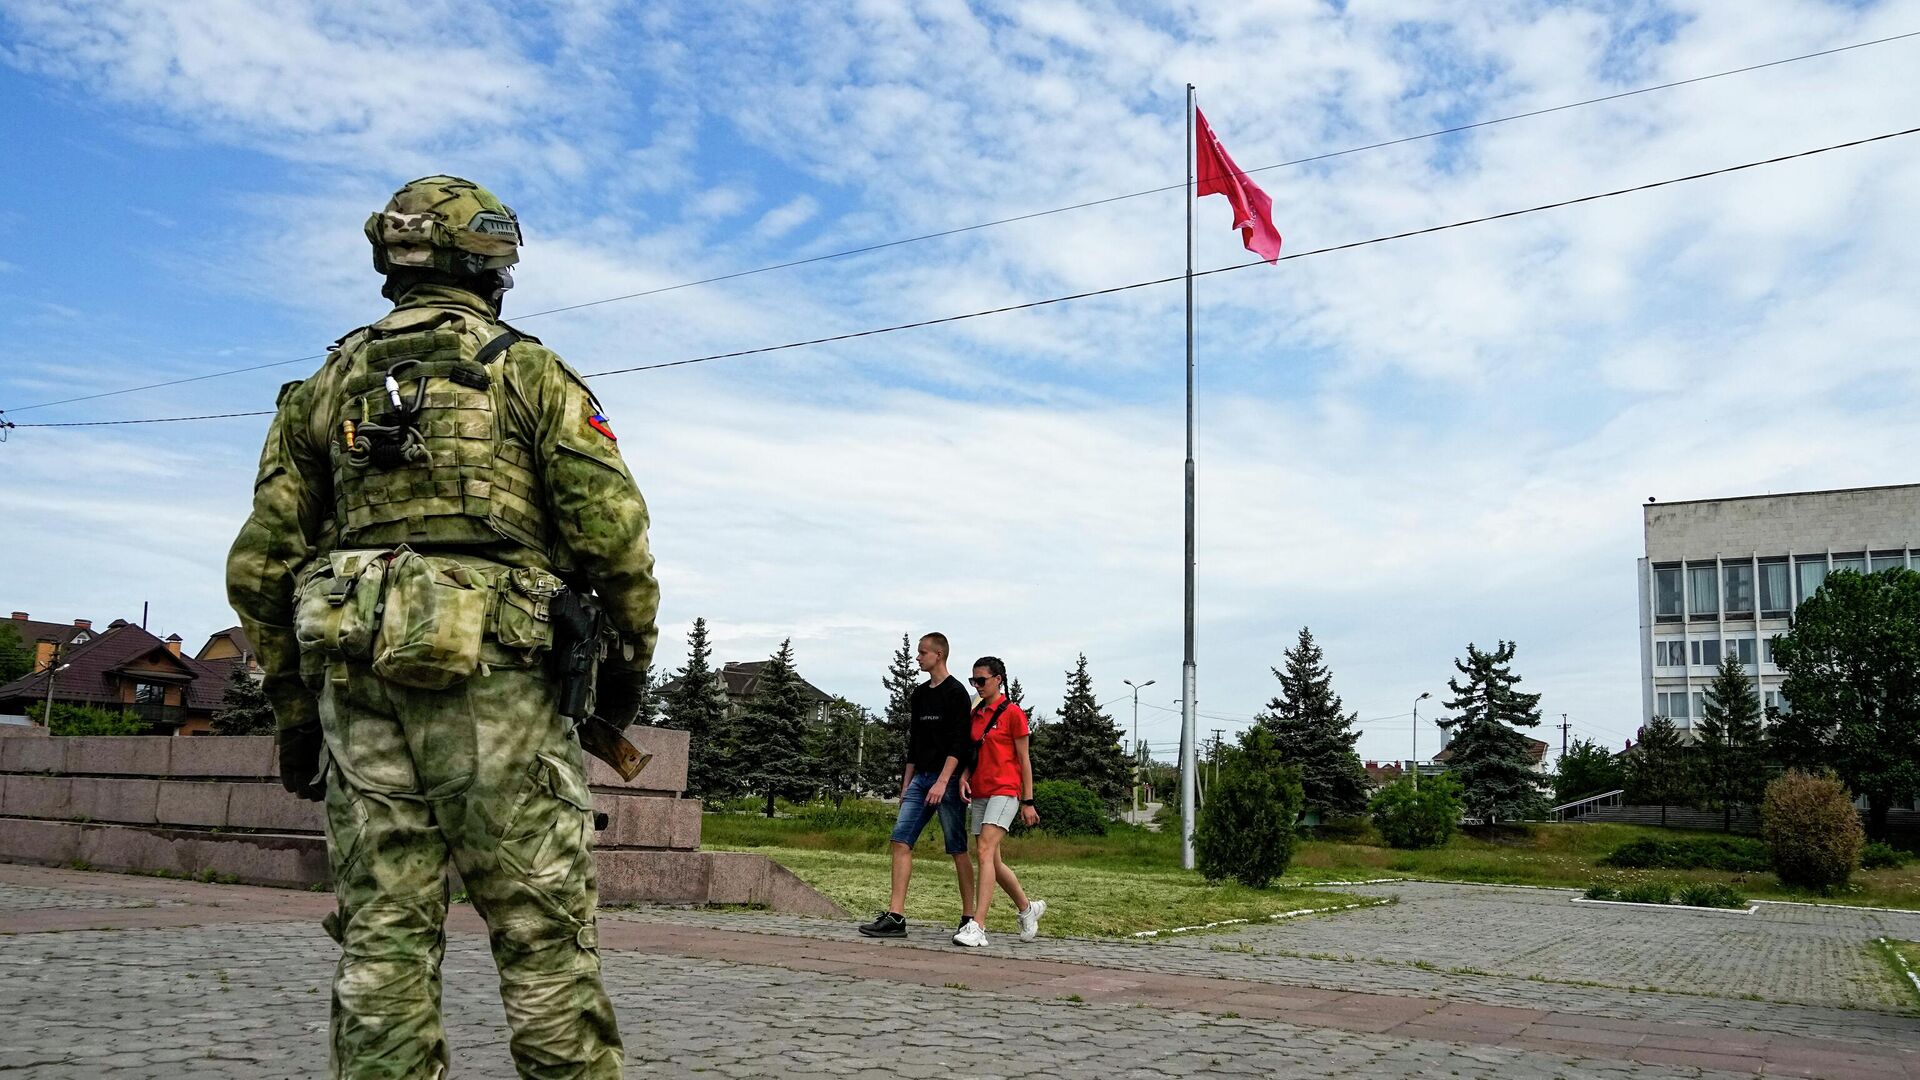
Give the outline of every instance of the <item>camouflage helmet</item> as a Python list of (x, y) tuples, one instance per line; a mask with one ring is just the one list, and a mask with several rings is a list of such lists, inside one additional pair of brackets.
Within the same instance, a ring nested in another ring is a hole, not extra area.
[(514, 265), (522, 238), (515, 213), (487, 190), (467, 180), (444, 174), (412, 180), (396, 192), (384, 209), (369, 216), (364, 230), (373, 248), (374, 269), (383, 275), (403, 267), (431, 269), (458, 275), (470, 275)]

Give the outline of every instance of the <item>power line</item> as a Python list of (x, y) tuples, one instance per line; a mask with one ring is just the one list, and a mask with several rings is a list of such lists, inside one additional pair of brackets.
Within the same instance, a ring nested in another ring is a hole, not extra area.
[[(1920, 133), (1919, 126), (1725, 167), (1567, 199), (1283, 255), (1276, 262), (1292, 261), (1509, 219), (1762, 167)], [(864, 330), (661, 363), (603, 370), (585, 375), (589, 378), (650, 371), (797, 349), (1031, 309), (1183, 281), (1185, 275), (1172, 275), (1138, 282), (975, 311)], [(133, 420), (16, 424), (17, 428), (69, 428), (164, 422), (249, 415), (270, 415), (270, 410), (251, 413), (216, 414), (209, 417), (175, 417)], [(1266, 265), (1266, 261), (1257, 259), (1194, 273), (1193, 277), (1206, 277)]]
[[(1912, 31), (1707, 74), (1376, 142), (1244, 170), (1248, 174), (1299, 166), (1570, 110), (1918, 37), (1920, 31)], [(522, 321), (737, 279), (1045, 217), (1185, 188), (1184, 182), (1134, 191), (853, 248), (537, 311), (517, 318)], [(146, 391), (325, 358), (322, 353), (33, 404), (12, 410), (16, 413), (42, 408)]]

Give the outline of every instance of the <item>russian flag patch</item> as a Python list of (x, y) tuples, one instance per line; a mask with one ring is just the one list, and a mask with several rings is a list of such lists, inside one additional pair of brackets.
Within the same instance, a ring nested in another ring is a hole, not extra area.
[(597, 412), (587, 418), (587, 424), (596, 431), (611, 441), (617, 442), (617, 437), (612, 431), (605, 417)]

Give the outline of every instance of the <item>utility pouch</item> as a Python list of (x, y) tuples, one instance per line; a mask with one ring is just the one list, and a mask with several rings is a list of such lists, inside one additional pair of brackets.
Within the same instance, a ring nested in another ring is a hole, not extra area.
[(373, 669), (383, 680), (421, 689), (444, 689), (472, 675), (479, 665), (481, 644), (488, 621), (489, 600), (494, 594), (494, 574), (453, 558), (422, 555), (404, 546), (395, 550), (391, 563), (386, 567), (385, 602), (374, 646)]
[(502, 647), (530, 654), (548, 649), (553, 643), (552, 603), (568, 586), (556, 576), (539, 568), (514, 568), (500, 576), (492, 629), (494, 638)]
[(384, 549), (335, 550), (309, 570), (297, 590), (294, 632), (303, 655), (364, 660), (372, 657), (374, 642), (381, 619), (381, 602), (387, 567)]

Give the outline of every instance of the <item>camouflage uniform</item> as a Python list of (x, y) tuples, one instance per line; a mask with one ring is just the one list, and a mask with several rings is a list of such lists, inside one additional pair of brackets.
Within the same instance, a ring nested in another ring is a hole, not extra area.
[[(643, 672), (652, 654), (658, 595), (646, 538), (647, 511), (593, 397), (574, 371), (529, 336), (488, 357), (482, 347), (507, 330), (490, 301), (457, 284), (466, 278), (432, 274), (388, 279), (397, 303), (383, 320), (343, 337), (315, 376), (282, 389), (260, 464), (252, 512), (229, 555), (228, 595), (257, 648), (280, 728), (283, 782), (326, 803), (328, 852), (339, 906), (325, 926), (343, 948), (333, 988), (331, 1061), (334, 1077), (443, 1077), (449, 1056), (438, 1010), (449, 857), (489, 930), (517, 1067), (523, 1077), (618, 1077), (622, 1042), (600, 978), (590, 800), (578, 737), (558, 711), (546, 605), (563, 585), (595, 589), (623, 643), (605, 661), (617, 672)], [(516, 221), (507, 245), (483, 232), (455, 235), (464, 215), (503, 205), (467, 182), (439, 176), (410, 184), (368, 227), (382, 271), (449, 258), (460, 273), (510, 264), (519, 236)], [(394, 402), (420, 407), (407, 417), (391, 412)]]

